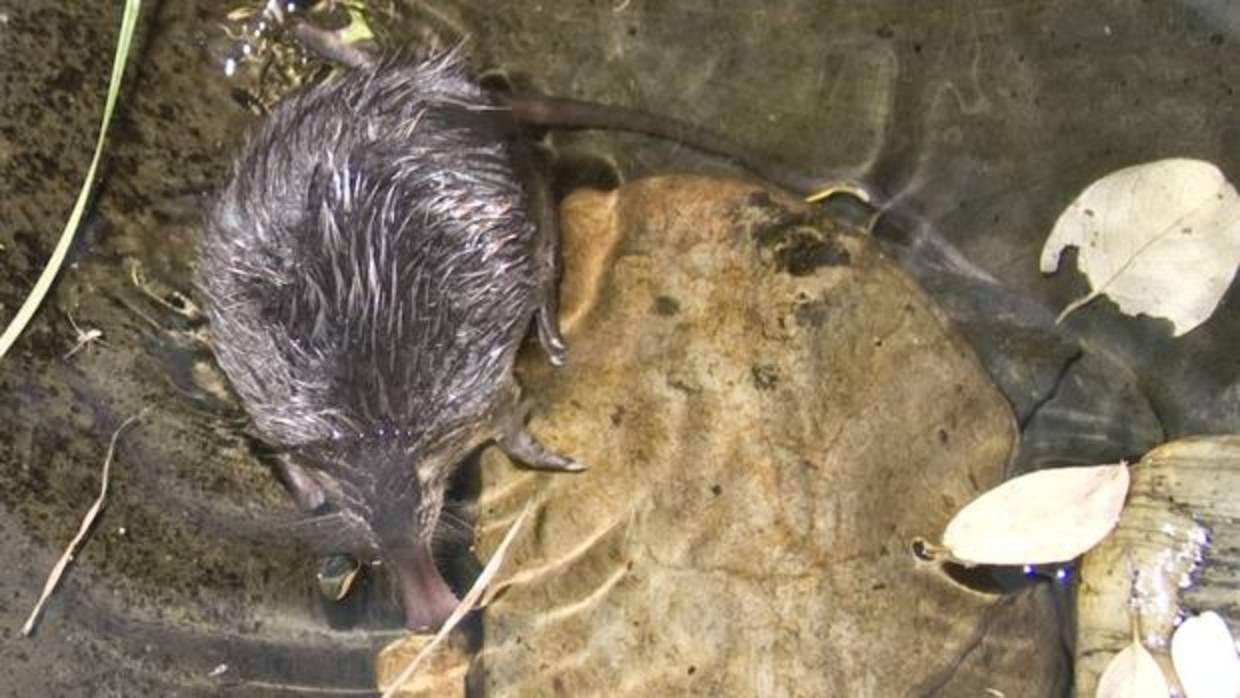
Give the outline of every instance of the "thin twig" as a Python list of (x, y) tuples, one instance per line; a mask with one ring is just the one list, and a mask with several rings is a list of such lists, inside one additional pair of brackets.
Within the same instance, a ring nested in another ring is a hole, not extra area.
[(56, 588), (68, 564), (73, 560), (75, 552), (87, 535), (104, 504), (107, 495), (111, 463), (113, 459), (118, 438), (125, 429), (144, 416), (145, 410), (127, 419), (113, 432), (103, 465), (100, 492), (98, 497), (85, 516), (77, 533), (51, 571), (39, 599), (22, 629), (22, 634), (27, 637), (31, 634), (46, 602)]
[(862, 184), (849, 181), (842, 181), (833, 183), (804, 197), (804, 203), (818, 203), (836, 195), (847, 195), (867, 204), (871, 203), (872, 197)]
[(409, 663), (399, 675), (383, 692), (382, 698), (393, 698), (401, 687), (410, 680), (423, 662), (443, 640), (476, 605), (489, 584), (498, 572), (517, 533), (533, 508), (534, 501), (532, 498), (514, 522), (470, 590), (460, 602), (435, 636)]
[(179, 305), (171, 302), (153, 289), (150, 282), (145, 275), (139, 262), (135, 261), (131, 266), (131, 281), (136, 288), (153, 301), (178, 314), (190, 320), (197, 320), (203, 316), (203, 312), (193, 300), (185, 294), (178, 290), (172, 290), (170, 294), (178, 301)]
[(275, 690), (284, 693), (300, 693), (310, 695), (322, 694), (334, 696), (347, 695), (373, 696), (375, 692), (374, 687), (362, 688), (347, 688), (309, 685), (293, 684), (256, 680), (230, 684), (221, 682), (220, 687), (227, 687), (244, 686), (248, 688)]

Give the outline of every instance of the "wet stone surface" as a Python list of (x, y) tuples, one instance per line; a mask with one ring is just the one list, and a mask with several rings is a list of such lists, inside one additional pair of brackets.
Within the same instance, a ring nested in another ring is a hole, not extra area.
[[(658, 178), (633, 183), (612, 194), (579, 192), (565, 203), (567, 246), (565, 305), (571, 349), (569, 366), (551, 371), (536, 351), (525, 355), (525, 384), (540, 406), (531, 428), (551, 445), (593, 466), (579, 476), (549, 476), (514, 470), (499, 453), (486, 453), (480, 519), (484, 550), (531, 496), (539, 500), (538, 516), (509, 561), (509, 584), (487, 615), (486, 642), (477, 662), (489, 695), (980, 695), (986, 687), (1022, 696), (1053, 696), (1068, 680), (1046, 586), (1005, 597), (979, 594), (956, 585), (910, 552), (912, 538), (939, 532), (956, 507), (998, 481), (1016, 436), (1011, 412), (973, 357), (917, 288), (861, 234), (836, 228), (794, 202), (760, 195), (749, 185), (696, 178)], [(786, 261), (831, 248), (835, 262), (801, 274)], [(660, 299), (675, 298), (677, 313), (659, 314)]]
[(1240, 435), (1199, 436), (1164, 444), (1131, 466), (1132, 482), (1128, 502), (1113, 534), (1084, 556), (1081, 565), (1082, 588), (1078, 596), (1078, 620), (1076, 640), (1075, 696), (1092, 696), (1109, 661), (1133, 639), (1129, 616), (1136, 615), (1142, 642), (1170, 669), (1168, 650), (1178, 624), (1187, 617), (1210, 611), (1220, 614), (1234, 636), (1240, 625), (1240, 611), (1235, 590), (1240, 579), (1240, 507), (1234, 495), (1240, 485)]

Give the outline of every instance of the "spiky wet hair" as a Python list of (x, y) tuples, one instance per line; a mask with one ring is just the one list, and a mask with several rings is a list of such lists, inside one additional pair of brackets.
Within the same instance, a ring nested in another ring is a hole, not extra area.
[[(403, 466), (411, 477), (415, 463), (434, 449), (467, 449), (510, 381), (514, 354), (529, 325), (541, 282), (534, 254), (536, 232), (526, 213), (524, 192), (514, 170), (514, 148), (491, 101), (468, 74), (455, 51), (422, 60), (407, 54), (386, 57), (371, 67), (345, 72), (281, 104), (252, 136), (236, 163), (234, 174), (208, 215), (199, 274), (218, 360), (264, 438), (337, 481), (335, 498), (347, 515), (370, 520), (387, 514), (367, 509), (379, 505), (400, 508), (396, 474), (376, 470)], [(441, 492), (447, 473), (418, 473), (419, 485)]]

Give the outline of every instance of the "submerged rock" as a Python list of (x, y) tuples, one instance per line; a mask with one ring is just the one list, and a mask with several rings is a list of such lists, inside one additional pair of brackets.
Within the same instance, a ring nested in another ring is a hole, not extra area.
[(1170, 670), (1170, 641), (1183, 618), (1209, 611), (1219, 612), (1235, 634), (1240, 625), (1235, 593), (1240, 576), (1240, 507), (1235, 495), (1240, 486), (1240, 434), (1188, 438), (1160, 446), (1131, 467), (1132, 482), (1127, 504), (1115, 531), (1083, 558), (1078, 606), (1075, 695), (1093, 696), (1101, 675), (1115, 654), (1132, 642), (1134, 619), (1142, 643)]
[(552, 447), (593, 466), (578, 477), (516, 470), (493, 448), (483, 458), (484, 494), (479, 506), (480, 550), (489, 552), (529, 497), (540, 500), (534, 526), (518, 541), (496, 600), (487, 611), (484, 647), (473, 670), (488, 696), (579, 695), (985, 695), (986, 688), (1021, 696), (1061, 695), (1068, 671), (1049, 588), (1037, 586), (1003, 597), (962, 588), (909, 551), (914, 536), (937, 536), (958, 506), (999, 482), (1017, 436), (1010, 409), (961, 340), (949, 330), (922, 292), (861, 234), (836, 228), (800, 204), (737, 182), (675, 177), (639, 181), (610, 194), (579, 192), (565, 202), (564, 318), (571, 345), (569, 366), (552, 370), (538, 352), (527, 352), (522, 365), (526, 394), (538, 404), (530, 428)]
[[(429, 654), (412, 677), (394, 691), (395, 698), (463, 698), (466, 694), (464, 677), (469, 666), (469, 659), (462, 636), (458, 635), (455, 641), (449, 640)], [(376, 657), (375, 668), (377, 686), (385, 692), (399, 678), (435, 636), (411, 634), (386, 646)]]

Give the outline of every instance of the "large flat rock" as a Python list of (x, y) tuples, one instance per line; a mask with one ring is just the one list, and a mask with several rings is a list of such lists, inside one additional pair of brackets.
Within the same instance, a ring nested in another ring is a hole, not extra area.
[(1048, 589), (1037, 587), (1009, 597), (983, 594), (959, 586), (909, 552), (914, 536), (936, 537), (957, 507), (999, 481), (1017, 433), (1008, 405), (923, 294), (861, 234), (840, 230), (799, 204), (737, 182), (677, 177), (637, 181), (612, 194), (578, 192), (565, 203), (566, 263), (564, 314), (572, 348), (568, 367), (552, 370), (538, 351), (526, 352), (522, 365), (526, 393), (538, 404), (530, 428), (550, 445), (593, 466), (581, 476), (549, 475), (515, 469), (493, 448), (484, 455), (480, 550), (492, 550), (509, 521), (531, 496), (539, 499), (537, 521), (516, 546), (501, 594), (487, 612), (485, 645), (474, 671), (489, 696), (570, 695), (981, 696), (988, 687), (1010, 696), (1051, 696), (1065, 685), (1067, 669)]

